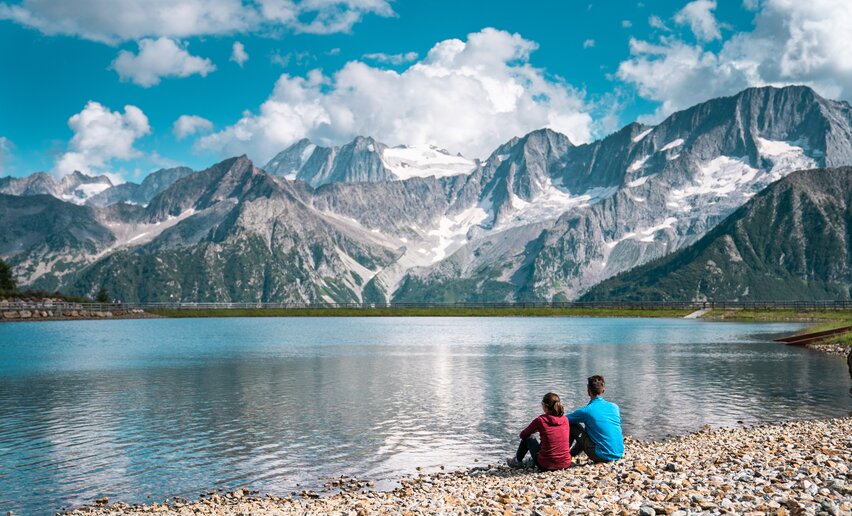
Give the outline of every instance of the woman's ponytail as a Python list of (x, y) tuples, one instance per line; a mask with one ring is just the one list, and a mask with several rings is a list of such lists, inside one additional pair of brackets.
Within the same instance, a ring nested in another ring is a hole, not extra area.
[(543, 397), (542, 402), (546, 409), (547, 413), (557, 417), (560, 417), (564, 415), (564, 408), (558, 395), (554, 393), (550, 392)]

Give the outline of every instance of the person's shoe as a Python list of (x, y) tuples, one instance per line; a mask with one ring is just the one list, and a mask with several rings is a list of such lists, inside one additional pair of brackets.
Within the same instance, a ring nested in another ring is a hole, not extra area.
[(507, 457), (506, 462), (508, 467), (513, 469), (517, 469), (524, 468), (524, 464), (523, 462), (518, 460), (515, 456), (513, 456), (508, 458)]
[(535, 464), (532, 458), (533, 457), (527, 457), (523, 462), (523, 467), (526, 468), (534, 468)]

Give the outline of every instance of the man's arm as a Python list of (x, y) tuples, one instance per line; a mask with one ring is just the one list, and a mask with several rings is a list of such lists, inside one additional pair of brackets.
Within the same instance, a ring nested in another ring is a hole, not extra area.
[(589, 414), (588, 411), (588, 407), (582, 407), (578, 409), (566, 415), (566, 416), (571, 423), (587, 423)]

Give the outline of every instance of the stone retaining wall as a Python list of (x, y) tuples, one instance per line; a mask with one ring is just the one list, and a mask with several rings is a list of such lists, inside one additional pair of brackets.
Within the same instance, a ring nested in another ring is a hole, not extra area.
[(24, 310), (8, 310), (0, 311), (0, 321), (40, 320), (57, 319), (107, 319), (115, 317), (124, 317), (144, 314), (143, 310), (139, 309), (116, 311), (65, 310), (61, 311), (55, 310)]

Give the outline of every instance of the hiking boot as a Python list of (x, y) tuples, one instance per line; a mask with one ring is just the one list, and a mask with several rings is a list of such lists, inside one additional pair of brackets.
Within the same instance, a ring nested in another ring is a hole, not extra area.
[(518, 460), (515, 456), (506, 459), (507, 466), (513, 469), (518, 469), (523, 468), (525, 467), (523, 462)]

